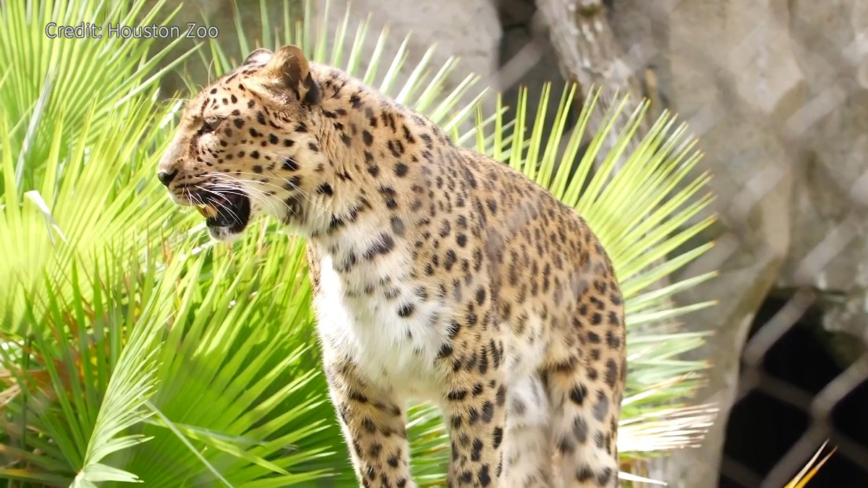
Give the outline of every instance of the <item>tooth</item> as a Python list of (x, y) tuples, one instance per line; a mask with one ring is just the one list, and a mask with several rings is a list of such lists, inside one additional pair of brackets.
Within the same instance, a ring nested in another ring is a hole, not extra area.
[(206, 205), (201, 205), (196, 207), (201, 215), (207, 218), (212, 218), (217, 216), (217, 211), (212, 206)]

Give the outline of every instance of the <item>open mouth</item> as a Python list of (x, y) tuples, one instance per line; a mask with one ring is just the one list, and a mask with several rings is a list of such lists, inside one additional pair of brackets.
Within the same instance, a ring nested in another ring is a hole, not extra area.
[(250, 220), (251, 207), (249, 198), (240, 191), (230, 193), (216, 192), (209, 192), (201, 196), (201, 204), (196, 205), (197, 211), (206, 218), (206, 225), (210, 228), (224, 228), (232, 233), (239, 233), (244, 230)]

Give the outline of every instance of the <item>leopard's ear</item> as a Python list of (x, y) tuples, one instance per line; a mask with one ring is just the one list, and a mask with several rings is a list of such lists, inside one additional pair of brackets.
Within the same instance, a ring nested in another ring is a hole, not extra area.
[(319, 87), (311, 75), (308, 61), (299, 47), (292, 45), (282, 47), (273, 55), (264, 68), (274, 78), (281, 88), (289, 90), (296, 94), (301, 102), (310, 105), (318, 104), (321, 99), (321, 93)]
[(270, 50), (263, 48), (258, 48), (250, 53), (244, 60), (243, 65), (254, 64), (265, 64), (272, 58), (273, 54)]

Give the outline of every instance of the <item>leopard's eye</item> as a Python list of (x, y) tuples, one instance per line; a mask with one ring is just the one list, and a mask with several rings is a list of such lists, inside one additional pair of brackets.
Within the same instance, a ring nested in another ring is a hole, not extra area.
[(214, 131), (218, 128), (220, 124), (224, 119), (223, 117), (210, 117), (205, 120), (201, 130), (202, 133), (209, 133)]

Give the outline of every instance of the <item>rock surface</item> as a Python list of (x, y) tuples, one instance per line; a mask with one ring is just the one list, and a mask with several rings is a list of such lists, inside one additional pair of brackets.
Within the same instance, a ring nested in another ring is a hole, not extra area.
[[(817, 287), (827, 327), (861, 337), (865, 331), (868, 246), (863, 234), (868, 175), (868, 91), (865, 83), (868, 25), (865, 2), (845, 0), (827, 2), (770, 0), (726, 0), (650, 2), (639, 0), (614, 0), (609, 17), (625, 51), (632, 51), (656, 71), (662, 101), (690, 123), (705, 154), (704, 166), (713, 172), (712, 186), (718, 198), (715, 209), (722, 220), (707, 234), (719, 242), (714, 250), (682, 274), (687, 275), (715, 268), (722, 270), (720, 278), (680, 296), (683, 301), (718, 298), (721, 305), (693, 315), (686, 321), (688, 328), (717, 330), (717, 336), (702, 353), (715, 364), (703, 400), (718, 400), (724, 411), (701, 449), (683, 451), (656, 465), (655, 474), (676, 487), (717, 487), (727, 411), (735, 395), (739, 377), (739, 357), (732, 351), (740, 351), (759, 305), (771, 288)], [(842, 232), (847, 240), (827, 254), (815, 250), (833, 233)], [(839, 348), (840, 353), (851, 357), (861, 353), (860, 347)]]
[(806, 79), (809, 99), (821, 116), (813, 118), (801, 138), (801, 173), (793, 205), (794, 241), (780, 279), (781, 286), (797, 285), (799, 268), (815, 248), (839, 228), (851, 237), (813, 278), (810, 283), (829, 297), (825, 304), (827, 329), (860, 337), (865, 333), (868, 319), (868, 240), (864, 236), (868, 219), (868, 4), (858, 0), (832, 0), (820, 2), (797, 0), (791, 2), (791, 30), (797, 49), (799, 67)]

